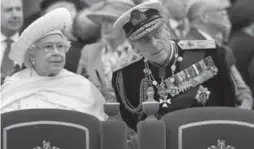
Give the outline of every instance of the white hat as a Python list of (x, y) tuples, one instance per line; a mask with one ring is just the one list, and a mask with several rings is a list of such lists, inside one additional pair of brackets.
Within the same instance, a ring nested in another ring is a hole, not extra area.
[(103, 20), (104, 17), (113, 19), (111, 20), (116, 20), (118, 18), (124, 13), (128, 10), (135, 6), (135, 4), (130, 0), (109, 0), (105, 2), (104, 3), (100, 10), (88, 12), (87, 15), (87, 17), (97, 24), (102, 24)]
[(142, 37), (156, 28), (162, 23), (163, 13), (164, 15), (164, 10), (161, 2), (157, 0), (150, 0), (152, 1), (142, 3), (132, 8), (119, 17), (114, 24), (114, 31), (117, 34), (121, 32), (121, 30), (124, 30), (126, 37), (132, 40), (136, 40)]
[(29, 67), (29, 63), (25, 61), (25, 56), (28, 49), (33, 43), (49, 34), (54, 34), (58, 33), (63, 35), (66, 31), (65, 29), (72, 24), (71, 14), (70, 13), (67, 9), (63, 8), (58, 8), (51, 11), (38, 19), (28, 26), (22, 33), (18, 41), (16, 42), (11, 50), (9, 55), (10, 59), (16, 62), (23, 63), (28, 67)]

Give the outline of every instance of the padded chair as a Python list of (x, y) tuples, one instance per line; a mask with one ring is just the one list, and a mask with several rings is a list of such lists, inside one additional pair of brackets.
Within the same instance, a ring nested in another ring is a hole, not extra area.
[[(110, 121), (101, 122), (94, 116), (83, 113), (73, 111), (54, 109), (31, 109), (25, 110), (16, 111), (5, 113), (1, 115), (2, 120), (1, 131), (2, 131), (1, 138), (1, 148), (4, 149), (70, 149), (119, 149), (119, 145), (124, 148), (126, 145), (125, 137), (118, 137), (124, 134), (125, 130), (125, 126), (120, 124), (115, 121), (110, 120)], [(105, 133), (104, 128), (110, 129), (113, 133)], [(120, 142), (115, 144), (113, 141)], [(115, 122), (119, 125), (114, 125)], [(106, 138), (111, 137), (111, 140)]]
[(166, 149), (254, 149), (254, 111), (250, 110), (246, 110), (237, 108), (223, 107), (205, 107), (203, 108), (193, 108), (181, 110), (166, 114), (162, 119), (166, 125)]

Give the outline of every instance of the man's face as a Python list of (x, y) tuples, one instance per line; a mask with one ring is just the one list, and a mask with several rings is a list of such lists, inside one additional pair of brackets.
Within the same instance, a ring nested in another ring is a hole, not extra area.
[(149, 33), (145, 36), (139, 39), (134, 41), (130, 41), (131, 43), (134, 47), (137, 50), (148, 60), (159, 64), (163, 63), (166, 58), (167, 58), (168, 54), (172, 52), (171, 50), (170, 39), (171, 41), (171, 36), (169, 31), (165, 24), (163, 24), (163, 25), (159, 27), (150, 33)]
[(67, 40), (63, 38), (60, 34), (52, 34), (47, 36), (46, 36), (41, 39), (35, 43), (35, 45), (37, 48), (37, 50), (33, 58), (33, 60), (35, 63), (35, 68), (37, 72), (39, 72), (44, 75), (51, 75), (49, 74), (57, 75), (63, 68), (65, 64), (65, 53), (66, 53), (68, 49)]
[(231, 27), (231, 23), (228, 16), (227, 11), (224, 9), (215, 9), (217, 10), (213, 10), (209, 11), (209, 9), (206, 14), (203, 15), (205, 15), (205, 19), (208, 21), (212, 28), (213, 28), (222, 33), (224, 38), (228, 38), (229, 32), (230, 34)]
[(22, 1), (20, 0), (2, 0), (1, 5), (1, 26), (2, 32), (11, 32), (12, 34), (18, 31), (22, 27), (23, 23), (23, 8)]
[(163, 4), (169, 13), (170, 17), (174, 18), (172, 19), (180, 20), (184, 18), (186, 14), (185, 12), (187, 7), (187, 2), (189, 1), (185, 0), (162, 0)]

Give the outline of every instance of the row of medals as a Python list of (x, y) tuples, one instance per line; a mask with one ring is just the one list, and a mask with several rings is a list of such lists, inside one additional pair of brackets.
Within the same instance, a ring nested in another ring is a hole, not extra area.
[[(218, 70), (213, 61), (211, 57), (212, 56), (209, 56), (205, 58), (196, 63), (181, 71), (175, 74), (172, 73), (172, 76), (167, 78), (163, 80), (159, 85), (156, 80), (152, 80), (152, 84), (158, 89), (158, 94), (160, 97), (159, 101), (161, 105), (162, 103), (162, 107), (167, 107), (168, 104), (171, 104), (171, 98), (176, 96), (180, 94), (182, 92), (184, 92), (191, 88), (195, 87), (200, 84), (208, 80), (217, 74)], [(171, 67), (171, 70), (174, 71), (175, 67), (174, 63)], [(178, 62), (182, 61), (182, 57), (178, 57)], [(173, 70), (172, 68), (173, 65)]]

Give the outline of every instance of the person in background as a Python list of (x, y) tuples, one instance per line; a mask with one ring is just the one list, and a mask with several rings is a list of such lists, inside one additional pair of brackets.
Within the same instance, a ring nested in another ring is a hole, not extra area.
[(146, 116), (142, 108), (142, 102), (147, 101), (147, 93), (150, 86), (154, 91), (154, 99), (160, 103), (159, 110), (155, 116), (159, 119), (168, 112), (192, 107), (211, 106), (227, 106), (234, 107), (236, 102), (234, 90), (233, 81), (230, 76), (229, 69), (225, 61), (225, 52), (215, 45), (215, 41), (205, 40), (186, 40), (174, 41), (171, 37), (171, 33), (168, 29), (165, 18), (166, 13), (163, 10), (162, 2), (155, 0), (154, 1), (142, 3), (125, 12), (114, 24), (114, 29), (115, 33), (119, 33), (124, 32), (130, 43), (142, 56), (138, 59), (132, 61), (120, 63), (113, 73), (113, 77), (112, 82), (117, 100), (120, 104), (120, 112), (123, 119), (131, 129), (136, 130), (136, 126), (139, 121), (144, 120)]
[(254, 8), (253, 10), (254, 1), (252, 0), (230, 0), (231, 2), (231, 8), (230, 6), (227, 10), (230, 22), (231, 22), (232, 26), (232, 32), (238, 31), (251, 24), (254, 20), (253, 13), (254, 15)]
[(80, 41), (84, 42), (88, 44), (91, 44), (97, 42), (100, 38), (101, 37), (100, 32), (100, 25), (97, 24), (92, 21), (87, 17), (87, 13), (88, 13), (91, 11), (95, 11), (99, 9), (101, 8), (99, 7), (103, 7), (104, 2), (99, 2), (86, 9), (84, 9), (78, 13), (74, 19), (73, 26), (73, 36), (75, 37)]
[(39, 17), (56, 8), (63, 7), (67, 9), (71, 12), (72, 18), (74, 18), (79, 11), (83, 10), (83, 8), (85, 8), (89, 7), (88, 4), (84, 3), (86, 2), (82, 0), (41, 0), (40, 4), (39, 5), (39, 11), (37, 11), (32, 14), (31, 14), (24, 19), (24, 24), (21, 30), (23, 31), (28, 26), (34, 21), (39, 18)]
[(186, 35), (189, 30), (189, 23), (187, 18), (186, 17), (186, 11), (191, 3), (193, 3), (194, 0), (159, 0), (162, 2), (165, 9), (165, 11), (167, 14), (167, 20), (165, 20), (169, 23), (169, 27), (171, 28), (177, 39), (180, 39), (181, 37)]
[[(254, 1), (252, 0), (231, 0), (232, 2), (232, 7), (229, 8), (228, 11), (229, 18), (231, 22), (232, 26), (232, 30), (231, 35), (229, 41), (229, 47), (231, 47), (235, 56), (236, 62), (237, 60), (236, 66), (239, 71), (241, 74), (247, 85), (249, 85), (252, 91), (252, 94), (254, 91), (254, 71), (253, 73), (254, 67), (254, 32), (253, 34), (254, 19), (253, 15), (254, 13), (254, 8), (253, 10)], [(253, 93), (253, 98), (254, 98), (254, 94)]]
[(10, 59), (19, 62), (23, 62), (27, 68), (8, 77), (2, 87), (1, 94), (1, 112), (3, 113), (16, 110), (29, 109), (37, 109), (41, 108), (52, 109), (61, 109), (72, 110), (86, 113), (94, 116), (101, 120), (105, 120), (107, 117), (103, 110), (104, 98), (98, 89), (87, 79), (79, 75), (73, 73), (63, 68), (65, 64), (65, 54), (69, 51), (70, 43), (65, 35), (68, 31), (69, 27), (72, 23), (71, 13), (66, 8), (59, 8), (51, 11), (35, 21), (24, 30), (19, 39), (12, 49), (9, 55)]
[[(95, 23), (87, 17), (87, 13), (88, 13), (91, 11), (95, 11), (102, 8), (104, 4), (104, 2), (100, 2), (93, 5), (87, 9), (83, 10), (74, 18), (73, 29), (73, 34), (79, 41), (83, 41), (87, 43), (85, 46), (87, 49), (87, 47), (91, 47), (91, 49), (100, 49), (101, 44), (102, 46), (101, 42), (97, 42), (99, 41), (101, 37), (100, 30), (101, 26)], [(89, 60), (83, 58), (82, 63), (79, 59), (79, 63), (77, 69), (77, 73), (87, 78), (89, 78), (89, 75), (87, 71), (88, 65), (87, 61)], [(92, 54), (94, 50), (90, 50), (86, 52), (92, 52)], [(80, 59), (82, 59), (82, 56), (80, 56)]]
[(201, 40), (205, 39), (210, 40), (215, 40), (217, 44), (223, 48), (227, 53), (225, 58), (227, 62), (230, 69), (230, 74), (234, 81), (235, 93), (238, 103), (240, 103), (240, 108), (252, 109), (253, 100), (251, 91), (244, 81), (240, 73), (237, 69), (235, 63), (235, 59), (231, 49), (227, 45), (229, 35), (231, 30), (231, 26), (226, 10), (224, 6), (219, 4), (206, 1), (197, 1), (190, 6), (187, 12), (187, 17), (190, 23), (191, 27), (190, 32), (184, 37), (181, 39), (186, 39)]
[(117, 37), (113, 32), (113, 24), (117, 18), (121, 16), (124, 12), (135, 6), (134, 5), (133, 2), (129, 0), (124, 1), (120, 0), (113, 0), (105, 2), (102, 8), (96, 11), (92, 11), (87, 14), (87, 17), (100, 26), (101, 26), (101, 40), (97, 43), (85, 47), (82, 52), (82, 56), (80, 60), (80, 64), (79, 73), (81, 73), (83, 66), (87, 66), (87, 71), (89, 78), (101, 91), (105, 97), (109, 100), (115, 100), (115, 97), (113, 93), (113, 89), (111, 83), (113, 67), (118, 63), (122, 61), (127, 61), (131, 59), (136, 59), (137, 55), (128, 42), (124, 36), (124, 34), (120, 34)]
[(5, 78), (9, 76), (15, 72), (19, 71), (22, 66), (22, 64), (17, 63), (9, 59), (8, 55), (13, 44), (18, 40), (19, 36), (19, 32), (23, 24), (24, 19), (23, 18), (23, 7), (22, 0), (2, 0), (1, 3), (1, 47), (0, 58), (1, 78), (1, 84), (3, 83)]

